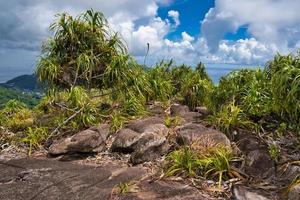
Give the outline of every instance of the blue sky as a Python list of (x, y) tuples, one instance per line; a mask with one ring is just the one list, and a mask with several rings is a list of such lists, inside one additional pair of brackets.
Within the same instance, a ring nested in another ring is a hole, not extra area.
[(199, 35), (199, 29), (201, 22), (210, 8), (214, 7), (214, 0), (184, 0), (178, 1), (168, 6), (163, 7), (163, 6), (158, 9), (158, 16), (162, 17), (163, 18), (167, 18), (168, 16), (168, 11), (171, 10), (175, 10), (179, 12), (181, 17), (180, 19), (181, 23), (181, 24), (177, 29), (177, 30), (172, 33), (168, 36), (172, 39), (178, 39), (178, 37), (180, 37), (181, 32), (187, 31), (189, 34), (195, 37)]
[(292, 0), (176, 0), (71, 0), (62, 0), (58, 1), (52, 0), (11, 0), (9, 1), (0, 1), (0, 83), (14, 76), (26, 73), (32, 73), (39, 55), (41, 44), (52, 34), (47, 27), (53, 22), (55, 13), (67, 12), (73, 15), (77, 15), (90, 8), (103, 12), (108, 19), (112, 28), (120, 34), (126, 42), (130, 52), (139, 62), (143, 62), (148, 42), (151, 44), (147, 64), (151, 65), (162, 59), (174, 59), (178, 64), (183, 63), (194, 65), (201, 61), (214, 70), (232, 68), (239, 68), (243, 66), (253, 66), (262, 65), (273, 57), (276, 52), (284, 54), (295, 52), (300, 46), (300, 13), (298, 9), (300, 5), (300, 1)]

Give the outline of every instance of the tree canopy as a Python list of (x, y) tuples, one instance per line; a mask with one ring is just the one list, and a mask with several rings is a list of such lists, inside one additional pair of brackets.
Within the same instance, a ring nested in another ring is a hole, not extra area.
[(70, 88), (74, 86), (82, 86), (86, 88), (101, 87), (105, 84), (103, 80), (104, 73), (111, 67), (115, 67), (116, 64), (122, 64), (126, 63), (128, 58), (126, 46), (120, 37), (112, 30), (103, 14), (100, 12), (96, 12), (91, 9), (76, 17), (73, 17), (66, 13), (57, 15), (57, 19), (50, 27), (54, 34), (43, 46), (42, 54), (37, 66), (36, 72), (40, 80), (47, 83), (51, 87), (55, 87)]

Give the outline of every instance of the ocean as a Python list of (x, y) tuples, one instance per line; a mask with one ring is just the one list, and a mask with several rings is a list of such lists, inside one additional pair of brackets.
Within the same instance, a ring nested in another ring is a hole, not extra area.
[[(212, 79), (214, 83), (218, 83), (220, 78), (225, 75), (235, 70), (239, 70), (242, 68), (256, 68), (258, 67), (250, 66), (233, 65), (227, 64), (206, 64), (206, 69), (209, 75)], [(3, 83), (15, 77), (26, 74), (32, 74), (34, 70), (30, 69), (26, 69), (6, 68), (0, 68), (0, 83)]]

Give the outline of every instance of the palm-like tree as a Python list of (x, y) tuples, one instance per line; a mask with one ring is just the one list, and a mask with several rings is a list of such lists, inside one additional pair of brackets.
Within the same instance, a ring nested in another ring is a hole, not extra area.
[[(74, 18), (66, 13), (60, 14), (57, 16), (57, 20), (50, 27), (53, 32), (54, 30), (54, 36), (47, 41), (43, 46), (42, 54), (37, 66), (36, 72), (40, 80), (45, 82), (51, 86), (56, 86), (64, 88), (70, 88), (76, 85), (82, 86), (86, 88), (103, 87), (104, 83), (103, 77), (105, 72), (112, 64), (126, 64), (127, 54), (127, 48), (118, 36), (109, 26), (103, 14), (89, 9), (88, 11)], [(119, 63), (120, 57), (125, 62)]]

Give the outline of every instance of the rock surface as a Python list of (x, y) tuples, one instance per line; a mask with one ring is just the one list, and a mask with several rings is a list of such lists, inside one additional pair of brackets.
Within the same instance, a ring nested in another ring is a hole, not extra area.
[[(130, 200), (134, 199), (141, 200), (163, 199), (168, 200), (174, 199), (199, 200), (213, 200), (209, 196), (202, 194), (196, 189), (182, 183), (163, 181), (151, 181), (144, 175), (148, 175), (143, 167), (133, 167), (111, 166), (113, 165), (98, 167), (72, 164), (72, 163), (49, 160), (22, 159), (5, 162), (0, 160), (0, 170), (1, 174), (0, 181), (0, 200), (21, 200), (25, 199), (38, 200), (70, 200), (98, 200), (125, 199)], [(121, 194), (118, 190), (121, 184), (128, 184), (128, 190)], [(131, 187), (135, 187), (136, 192), (131, 192)]]
[(288, 195), (288, 200), (300, 200), (300, 185), (298, 185), (292, 188), (291, 189)]
[(134, 150), (134, 145), (137, 143), (141, 136), (141, 133), (138, 133), (130, 129), (124, 128), (126, 129), (121, 129), (116, 135), (111, 147), (111, 151), (113, 152), (128, 153), (132, 153), (135, 149)]
[(119, 166), (100, 167), (76, 165), (66, 162), (62, 162), (50, 160), (42, 160), (24, 159), (5, 162), (0, 162), (0, 169), (1, 173), (0, 184), (0, 199), (3, 200), (35, 199), (48, 200), (56, 199), (65, 200), (79, 200), (86, 199), (88, 200), (111, 199), (111, 195), (114, 188), (119, 184), (141, 179), (145, 173), (144, 169), (136, 167), (126, 168), (122, 168)]
[(153, 160), (167, 153), (170, 147), (166, 140), (166, 138), (164, 135), (160, 135), (154, 132), (145, 132), (137, 143), (135, 147), (135, 151), (131, 154), (130, 161), (134, 165)]
[(186, 123), (190, 123), (192, 122), (196, 123), (200, 122), (200, 121), (202, 117), (204, 115), (198, 112), (190, 112), (188, 106), (186, 106), (178, 104), (172, 104), (170, 108), (170, 112), (171, 116), (177, 116), (183, 119)]
[(150, 117), (134, 121), (133, 121), (125, 125), (125, 128), (121, 129), (117, 134), (113, 141), (111, 148), (111, 152), (127, 153), (131, 153), (130, 162), (135, 165), (155, 159), (167, 153), (170, 147), (167, 141), (167, 137), (169, 129), (163, 124), (162, 118), (156, 117)]
[(234, 189), (233, 193), (236, 200), (279, 200), (279, 198), (275, 196), (270, 196), (270, 194), (266, 194), (264, 191), (260, 190), (256, 190), (252, 189), (242, 186), (235, 186)]
[(124, 128), (126, 128), (130, 129), (139, 133), (141, 133), (145, 132), (147, 128), (151, 127), (152, 125), (159, 124), (164, 124), (164, 118), (160, 117), (148, 117), (146, 118), (132, 121), (126, 124)]
[(169, 181), (154, 181), (156, 182), (143, 181), (138, 184), (139, 192), (135, 193), (132, 193), (119, 196), (119, 200), (152, 200), (156, 199), (171, 200), (216, 200), (216, 198), (211, 197), (202, 193), (198, 190), (197, 189), (185, 184), (179, 182)]
[(226, 135), (219, 131), (212, 129), (206, 127), (200, 124), (190, 123), (184, 125), (177, 128), (176, 131), (178, 135), (177, 136), (177, 142), (180, 144), (185, 144), (189, 145), (198, 140), (209, 139), (213, 142), (217, 144), (221, 144), (225, 146), (230, 147), (230, 142)]
[(173, 104), (172, 106), (171, 104), (170, 110), (170, 114), (173, 116), (182, 116), (189, 112), (189, 110), (188, 106), (177, 104)]
[(82, 131), (70, 137), (62, 139), (53, 143), (50, 147), (48, 152), (52, 155), (59, 155), (69, 153), (87, 153), (100, 152), (105, 149), (105, 142), (109, 133), (109, 125), (105, 124), (104, 124), (97, 127), (93, 127), (93, 128)]
[(270, 173), (274, 173), (274, 163), (270, 156), (268, 152), (268, 150), (265, 144), (262, 144), (260, 140), (254, 136), (246, 133), (239, 133), (236, 137), (236, 143), (238, 144), (238, 148), (242, 151), (245, 156), (245, 172), (249, 175), (253, 177), (259, 178), (263, 178), (267, 176), (269, 176)]

